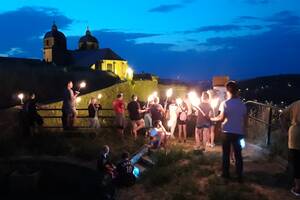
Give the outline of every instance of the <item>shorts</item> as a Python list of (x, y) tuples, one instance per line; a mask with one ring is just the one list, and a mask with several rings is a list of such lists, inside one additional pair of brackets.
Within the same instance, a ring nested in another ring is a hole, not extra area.
[(179, 116), (177, 119), (177, 124), (180, 125), (186, 125), (186, 120), (180, 120)]
[(117, 113), (115, 117), (115, 125), (117, 129), (124, 129), (125, 127), (125, 118), (123, 114), (121, 113)]
[(196, 125), (196, 128), (199, 129), (206, 128), (210, 128), (211, 126), (212, 125), (205, 124), (203, 125)]
[(295, 175), (293, 175), (295, 179), (300, 179), (300, 150), (296, 149), (289, 149), (289, 159), (293, 167), (293, 174)]

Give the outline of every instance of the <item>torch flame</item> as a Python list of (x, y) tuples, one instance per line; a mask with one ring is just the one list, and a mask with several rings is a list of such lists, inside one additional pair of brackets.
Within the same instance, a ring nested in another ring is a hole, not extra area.
[(176, 100), (176, 104), (179, 105), (181, 105), (183, 101), (181, 98), (177, 98)]
[(200, 102), (200, 99), (195, 91), (192, 91), (188, 93), (188, 98), (192, 105), (196, 107), (199, 106)]
[(168, 98), (172, 96), (173, 92), (173, 90), (174, 89), (170, 88), (166, 91), (166, 95)]
[(81, 97), (77, 97), (76, 99), (76, 103), (80, 103), (81, 101)]
[(84, 81), (80, 83), (80, 88), (85, 88), (86, 86), (86, 81), (85, 83)]
[(21, 94), (18, 94), (18, 97), (21, 101), (24, 97), (24, 94), (23, 93), (19, 93)]
[(218, 106), (219, 100), (218, 98), (214, 98), (216, 99), (212, 99), (210, 103), (212, 108), (214, 109)]

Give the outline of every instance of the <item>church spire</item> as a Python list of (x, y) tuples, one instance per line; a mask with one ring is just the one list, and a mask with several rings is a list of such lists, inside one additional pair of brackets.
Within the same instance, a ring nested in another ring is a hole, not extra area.
[(57, 27), (55, 21), (56, 20), (53, 20), (52, 31), (57, 31)]
[(89, 29), (89, 26), (87, 26), (86, 35), (91, 35), (91, 33)]

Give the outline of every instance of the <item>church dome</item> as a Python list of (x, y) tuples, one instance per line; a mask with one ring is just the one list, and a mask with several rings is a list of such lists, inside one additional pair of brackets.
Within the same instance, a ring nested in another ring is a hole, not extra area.
[(58, 31), (58, 29), (55, 23), (52, 26), (52, 27), (51, 31), (47, 32), (44, 36), (44, 41), (48, 39), (53, 38), (55, 42), (55, 44), (56, 44), (66, 49), (66, 38), (64, 34), (62, 32)]
[(81, 50), (88, 50), (95, 49), (99, 49), (99, 43), (96, 37), (92, 36), (90, 30), (89, 32), (89, 28), (88, 30), (87, 28), (86, 35), (81, 37), (79, 40), (78, 48)]

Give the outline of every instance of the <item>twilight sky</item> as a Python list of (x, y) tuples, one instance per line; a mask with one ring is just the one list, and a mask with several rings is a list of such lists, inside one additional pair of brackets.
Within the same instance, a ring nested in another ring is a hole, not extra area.
[(63, 0), (12, 0), (1, 3), (0, 12), (0, 56), (42, 58), (42, 40), (44, 33), (50, 30), (54, 19), (58, 27), (67, 37), (68, 49), (75, 49), (80, 36), (84, 35), (87, 26), (98, 39), (101, 47), (109, 47), (126, 59), (136, 72), (150, 72), (165, 78), (191, 80), (210, 79), (215, 75), (228, 75), (235, 79), (240, 79), (273, 74), (300, 73), (300, 0), (161, 0), (91, 0), (85, 1)]

